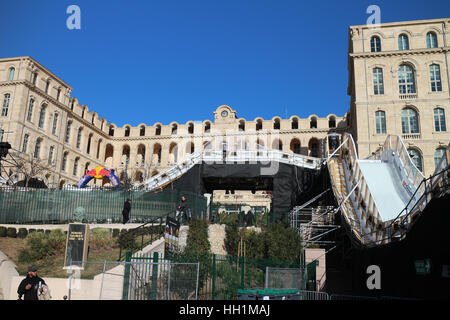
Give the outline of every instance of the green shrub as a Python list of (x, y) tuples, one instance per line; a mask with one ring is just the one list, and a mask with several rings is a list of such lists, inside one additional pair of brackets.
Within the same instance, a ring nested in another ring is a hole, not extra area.
[(48, 239), (44, 233), (40, 232), (34, 232), (36, 233), (29, 234), (26, 238), (26, 244), (28, 247), (31, 256), (33, 260), (38, 260), (46, 258), (46, 257), (54, 254), (54, 250), (49, 244)]
[(2, 226), (0, 228), (0, 237), (6, 237), (7, 235), (7, 228)]
[(257, 232), (253, 230), (246, 230), (244, 239), (245, 245), (246, 256), (251, 258), (260, 259), (264, 259), (267, 255), (267, 249), (264, 237), (265, 233), (263, 232)]
[(209, 254), (211, 248), (208, 237), (208, 225), (206, 221), (202, 219), (193, 218), (189, 224), (189, 229), (187, 237), (185, 252), (187, 254), (196, 256)]
[(232, 256), (236, 256), (238, 251), (238, 246), (240, 239), (239, 230), (239, 226), (237, 220), (235, 220), (225, 226), (225, 235), (224, 246), (227, 253)]
[(28, 232), (30, 234), (37, 231), (35, 230), (37, 229), (29, 229)]
[(28, 234), (28, 232), (26, 228), (20, 228), (17, 236), (20, 238), (25, 239)]
[(50, 234), (52, 231), (53, 230), (47, 229), (43, 232), (47, 235)]
[(56, 252), (63, 252), (65, 248), (66, 238), (66, 237), (61, 229), (54, 229), (56, 230), (51, 230), (49, 234), (45, 233), (46, 238), (48, 242), (48, 245)]
[(29, 249), (22, 249), (19, 254), (19, 255), (18, 259), (19, 263), (30, 263), (34, 261), (34, 259)]
[(17, 232), (15, 228), (8, 228), (7, 231), (7, 237), (14, 238), (18, 237), (17, 236)]
[(274, 260), (283, 261), (297, 261), (300, 259), (301, 243), (301, 238), (299, 234), (292, 228), (283, 223), (275, 223), (271, 224), (264, 237), (266, 243), (267, 253), (267, 258)]
[(91, 249), (110, 248), (112, 245), (111, 233), (110, 229), (100, 228), (95, 228), (90, 231), (89, 242)]

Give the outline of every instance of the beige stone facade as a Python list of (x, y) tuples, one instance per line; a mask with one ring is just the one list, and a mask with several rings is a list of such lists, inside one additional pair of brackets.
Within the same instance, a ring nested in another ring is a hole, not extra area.
[(450, 142), (448, 123), (450, 111), (449, 81), (450, 18), (390, 23), (385, 23), (376, 27), (368, 25), (349, 26), (349, 51), (348, 64), (349, 78), (348, 93), (351, 97), (350, 114), (350, 130), (357, 144), (360, 159), (369, 156), (384, 142), (387, 134), (400, 135), (418, 167), (422, 167), (423, 172), (427, 177), (435, 171), (435, 159)]
[[(172, 122), (168, 124), (156, 123), (149, 125), (144, 123), (134, 126), (126, 124), (121, 127), (109, 122), (71, 96), (72, 87), (29, 56), (0, 59), (0, 101), (3, 112), (0, 117), (0, 127), (3, 141), (8, 141), (14, 150), (32, 157), (36, 157), (49, 164), (48, 172), (42, 177), (48, 186), (57, 187), (76, 184), (87, 169), (103, 166), (115, 170), (118, 177), (123, 180), (126, 167), (127, 176), (135, 183), (139, 183), (179, 162), (192, 153), (209, 148), (222, 151), (225, 144), (227, 152), (239, 150), (274, 149), (314, 156), (323, 156), (324, 146), (322, 142), (330, 130), (345, 130), (347, 125), (345, 118), (331, 114), (326, 117), (321, 118), (314, 114), (305, 119), (294, 115), (286, 119), (277, 116), (271, 119), (257, 118), (250, 120), (239, 117), (236, 111), (229, 106), (222, 105), (213, 110), (213, 117), (202, 122), (188, 121), (184, 123)], [(109, 180), (94, 182), (98, 185), (107, 185)], [(13, 175), (14, 180), (19, 180), (23, 177)], [(236, 202), (236, 198), (229, 201)]]

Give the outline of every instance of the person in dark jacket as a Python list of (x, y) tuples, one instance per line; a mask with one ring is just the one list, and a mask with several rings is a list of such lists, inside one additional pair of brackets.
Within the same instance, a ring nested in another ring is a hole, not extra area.
[(26, 278), (22, 280), (19, 286), (17, 291), (19, 300), (22, 300), (22, 295), (24, 298), (24, 300), (39, 300), (37, 295), (43, 292), (42, 286), (46, 284), (44, 280), (37, 276), (37, 268), (34, 266), (30, 266), (28, 269), (28, 273)]
[(187, 217), (186, 213), (187, 209), (187, 201), (185, 196), (183, 195), (181, 199), (181, 200), (177, 206), (176, 217), (176, 218), (179, 222), (179, 217), (181, 217), (182, 221), (185, 221)]
[(123, 224), (124, 224), (129, 221), (129, 216), (131, 209), (131, 199), (127, 198), (127, 199), (124, 204), (122, 212), (123, 218)]

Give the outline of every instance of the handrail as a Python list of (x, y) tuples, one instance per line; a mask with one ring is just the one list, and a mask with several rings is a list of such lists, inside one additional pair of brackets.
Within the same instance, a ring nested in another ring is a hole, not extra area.
[[(144, 233), (140, 234), (139, 233), (139, 231), (143, 230), (147, 224), (153, 224), (159, 220), (159, 225), (161, 228), (163, 218), (167, 219), (168, 216), (174, 212), (172, 210), (164, 215), (155, 218), (135, 228), (127, 230), (127, 231), (119, 235), (119, 239), (120, 247), (118, 262), (122, 259), (123, 242), (124, 241), (122, 240), (127, 238), (127, 236), (132, 235), (132, 239), (128, 239), (134, 244), (135, 239), (137, 235), (142, 235), (140, 249), (141, 251), (143, 248), (143, 239)], [(151, 233), (151, 238), (150, 243), (154, 242), (153, 241), (153, 233)]]
[[(349, 137), (348, 137), (338, 146), (340, 147), (336, 148), (334, 152), (328, 156), (326, 160), (321, 164), (323, 164), (327, 163), (332, 156), (348, 141)], [(356, 149), (355, 152), (356, 154)]]

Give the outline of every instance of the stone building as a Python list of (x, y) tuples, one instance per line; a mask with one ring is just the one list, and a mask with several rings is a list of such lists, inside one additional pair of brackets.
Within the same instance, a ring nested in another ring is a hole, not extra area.
[(434, 172), (436, 164), (450, 141), (450, 134), (447, 127), (447, 118), (450, 111), (449, 78), (450, 18), (440, 19), (387, 23), (377, 25), (349, 26), (349, 44), (348, 67), (349, 76), (348, 93), (351, 98), (349, 116), (350, 130), (358, 147), (359, 157), (364, 158), (374, 152), (385, 140), (387, 134), (395, 134), (401, 136), (415, 165), (428, 177)]
[[(181, 161), (193, 153), (206, 149), (234, 152), (240, 150), (274, 149), (317, 157), (323, 156), (323, 140), (330, 130), (345, 130), (347, 124), (344, 118), (331, 114), (324, 118), (314, 115), (304, 118), (294, 115), (287, 119), (277, 116), (271, 119), (264, 119), (260, 117), (250, 120), (238, 116), (237, 111), (226, 105), (221, 105), (214, 110), (212, 119), (207, 119), (201, 122), (189, 121), (182, 123), (175, 121), (168, 124), (157, 122), (152, 125), (142, 123), (136, 126), (126, 124), (121, 127), (109, 122), (71, 96), (72, 88), (62, 80), (31, 57), (21, 57), (0, 59), (0, 95), (2, 110), (0, 118), (0, 131), (3, 141), (8, 141), (14, 150), (23, 156), (40, 160), (48, 165), (48, 169), (42, 178), (50, 187), (61, 187), (76, 184), (86, 171), (97, 166), (104, 166), (115, 171), (121, 182), (126, 176), (134, 183), (139, 183)], [(223, 192), (223, 201), (244, 201), (241, 196), (230, 198)], [(109, 180), (94, 182), (98, 185), (109, 185)], [(11, 177), (15, 181), (22, 179), (13, 173)], [(262, 203), (267, 203), (267, 197), (258, 195), (262, 199)]]

